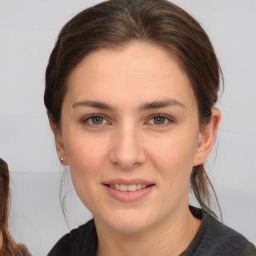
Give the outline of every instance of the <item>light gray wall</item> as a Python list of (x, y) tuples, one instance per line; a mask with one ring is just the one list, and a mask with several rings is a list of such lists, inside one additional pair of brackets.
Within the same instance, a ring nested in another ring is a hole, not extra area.
[[(0, 156), (8, 162), (11, 171), (12, 181), (12, 200), (11, 229), (16, 239), (20, 242), (26, 243), (34, 255), (45, 255), (53, 245), (67, 230), (61, 210), (58, 196), (61, 170), (55, 151), (53, 137), (50, 131), (43, 102), (44, 82), (44, 73), (48, 58), (58, 33), (63, 24), (80, 10), (100, 1), (70, 0), (0, 0)], [(222, 114), (222, 121), (219, 132), (217, 148), (217, 154), (212, 154), (208, 166), (210, 176), (215, 186), (223, 212), (224, 222), (243, 234), (250, 240), (256, 244), (256, 188), (255, 184), (256, 176), (256, 116), (255, 112), (256, 78), (256, 0), (175, 0), (174, 2), (189, 11), (203, 26), (212, 40), (224, 72), (225, 82), (225, 90), (219, 104)], [(68, 204), (71, 228), (75, 227), (90, 218), (90, 214), (81, 204), (72, 192), (68, 198)]]

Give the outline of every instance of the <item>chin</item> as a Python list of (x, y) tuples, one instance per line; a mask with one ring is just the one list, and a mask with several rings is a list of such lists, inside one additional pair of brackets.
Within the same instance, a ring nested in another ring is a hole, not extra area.
[(131, 211), (127, 210), (125, 212), (123, 211), (119, 211), (121, 212), (112, 215), (110, 220), (105, 219), (105, 222), (109, 227), (117, 232), (124, 233), (137, 233), (142, 232), (146, 230), (152, 225), (154, 221), (153, 222), (152, 216), (150, 219), (144, 214), (139, 213), (135, 211)]
[(112, 227), (116, 232), (123, 233), (139, 233), (144, 231), (147, 230), (148, 224), (149, 223), (140, 223), (133, 221), (126, 220), (123, 222), (119, 221), (119, 223), (114, 222)]

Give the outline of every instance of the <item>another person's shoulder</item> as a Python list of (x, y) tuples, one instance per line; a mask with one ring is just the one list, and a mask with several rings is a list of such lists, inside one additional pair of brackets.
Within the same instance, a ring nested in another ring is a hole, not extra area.
[(184, 256), (192, 255), (197, 256), (205, 255), (212, 256), (256, 256), (256, 250), (255, 246), (251, 243), (241, 234), (220, 222), (208, 213), (204, 211), (201, 226), (196, 236), (189, 247)]
[(48, 255), (49, 256), (64, 256), (77, 255), (81, 255), (79, 254), (74, 254), (74, 250), (75, 251), (83, 252), (86, 248), (93, 246), (97, 243), (97, 238), (96, 233), (95, 224), (93, 220), (90, 220), (85, 224), (75, 229), (74, 229), (69, 233), (63, 236), (55, 245), (51, 250)]

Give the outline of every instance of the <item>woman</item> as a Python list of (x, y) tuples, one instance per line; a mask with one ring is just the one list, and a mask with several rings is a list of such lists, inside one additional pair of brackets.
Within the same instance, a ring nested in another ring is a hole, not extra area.
[[(69, 166), (73, 184), (78, 195), (84, 204), (93, 214), (93, 220), (66, 235), (54, 246), (49, 255), (187, 255), (256, 255), (255, 247), (241, 235), (220, 223), (214, 218), (215, 214), (210, 206), (209, 180), (203, 166), (212, 148), (220, 119), (220, 111), (213, 106), (217, 100), (221, 72), (218, 61), (208, 37), (198, 23), (182, 9), (164, 0), (113, 0), (105, 2), (83, 11), (67, 23), (63, 28), (52, 52), (46, 72), (45, 102), (51, 127), (55, 136), (56, 148), (61, 164)], [(202, 208), (188, 207), (189, 183)]]
[(8, 230), (8, 224), (9, 202), (9, 175), (8, 166), (6, 162), (0, 158), (0, 255), (3, 256), (29, 256), (30, 254), (24, 245), (19, 245), (15, 243)]

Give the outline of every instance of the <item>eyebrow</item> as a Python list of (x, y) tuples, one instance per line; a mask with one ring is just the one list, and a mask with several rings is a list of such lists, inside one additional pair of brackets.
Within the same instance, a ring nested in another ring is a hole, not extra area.
[[(139, 106), (139, 108), (138, 108), (140, 112), (153, 109), (157, 109), (165, 107), (176, 106), (180, 107), (185, 108), (185, 105), (175, 99), (166, 99), (168, 100), (159, 101), (147, 102)], [(73, 108), (80, 106), (89, 107), (98, 109), (114, 111), (116, 110), (115, 107), (112, 106), (103, 102), (86, 100), (85, 101), (81, 101), (77, 102), (72, 105)]]
[(74, 108), (80, 106), (95, 108), (105, 110), (112, 110), (112, 112), (115, 108), (103, 102), (95, 101), (80, 101), (75, 103), (71, 106)]
[(180, 102), (175, 99), (166, 99), (168, 100), (158, 101), (148, 102), (141, 105), (139, 108), (140, 111), (144, 111), (153, 109), (157, 109), (165, 107), (175, 106), (179, 106), (180, 107), (185, 108), (185, 106), (184, 104)]

